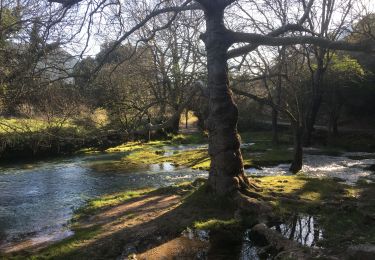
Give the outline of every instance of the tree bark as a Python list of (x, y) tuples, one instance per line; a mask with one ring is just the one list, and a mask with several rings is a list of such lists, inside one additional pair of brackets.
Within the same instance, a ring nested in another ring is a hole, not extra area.
[(306, 146), (311, 146), (312, 142), (312, 136), (315, 129), (314, 128), (316, 121), (317, 116), (319, 111), (322, 99), (322, 97), (320, 94), (317, 96), (313, 96), (312, 99), (312, 104), (309, 110), (308, 115), (306, 119), (306, 130), (304, 144)]
[(273, 108), (272, 111), (272, 142), (274, 145), (278, 145), (279, 141), (278, 134), (278, 113), (277, 109)]
[(185, 128), (188, 129), (188, 123), (189, 111), (190, 110), (186, 109), (185, 114)]
[(292, 163), (290, 167), (290, 171), (293, 173), (297, 173), (298, 172), (302, 169), (303, 155), (303, 139), (302, 141), (303, 133), (303, 128), (300, 124), (296, 122), (292, 122), (293, 133), (294, 137), (294, 154)]
[(176, 114), (173, 118), (173, 122), (171, 124), (171, 133), (176, 134), (178, 134), (180, 125), (181, 114), (178, 114), (178, 110), (176, 110), (177, 116)]
[(207, 56), (208, 79), (209, 99), (209, 115), (207, 121), (207, 126), (209, 133), (209, 153), (211, 161), (208, 183), (211, 189), (216, 193), (224, 195), (237, 190), (245, 189), (249, 187), (249, 182), (244, 173), (242, 156), (240, 150), (240, 140), (237, 130), (238, 110), (233, 100), (231, 92), (229, 88), (227, 60), (227, 53), (230, 43), (226, 35), (227, 30), (224, 25), (224, 14), (225, 4), (218, 3), (214, 5), (210, 4), (205, 5), (206, 31), (201, 37), (206, 46)]
[[(312, 142), (312, 135), (314, 131), (314, 127), (319, 110), (322, 102), (323, 92), (322, 88), (323, 82), (323, 78), (325, 71), (323, 58), (320, 57), (323, 55), (319, 55), (317, 63), (317, 68), (313, 75), (312, 80), (312, 92), (311, 103), (308, 108), (306, 120), (306, 129), (304, 137), (304, 146), (311, 146)], [(324, 58), (324, 53), (323, 56)]]
[(332, 131), (333, 136), (336, 137), (339, 135), (338, 126), (338, 118), (335, 118), (333, 122), (333, 126)]
[[(281, 47), (280, 54), (278, 64), (278, 73), (277, 77), (276, 94), (276, 103), (277, 107), (280, 107), (281, 103), (282, 82), (282, 74), (286, 57), (286, 51), (285, 47)], [(272, 141), (274, 145), (278, 145), (279, 144), (278, 127), (278, 116), (279, 112), (276, 107), (272, 107), (272, 123), (273, 137)]]

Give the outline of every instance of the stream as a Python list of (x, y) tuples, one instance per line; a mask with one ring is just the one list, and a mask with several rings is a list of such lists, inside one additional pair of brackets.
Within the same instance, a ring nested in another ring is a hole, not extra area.
[[(106, 194), (127, 190), (148, 187), (158, 187), (167, 186), (184, 181), (190, 181), (200, 177), (207, 177), (207, 172), (178, 167), (170, 163), (152, 164), (145, 168), (139, 169), (125, 165), (121, 167), (111, 167), (122, 163), (121, 159), (127, 153), (118, 152), (114, 153), (102, 153), (49, 160), (39, 162), (0, 166), (0, 251), (26, 240), (34, 244), (57, 241), (70, 236), (74, 233), (69, 229), (68, 223), (73, 215), (74, 210), (82, 206), (89, 199)], [(321, 154), (313, 149), (305, 153), (303, 173), (309, 176), (318, 177), (335, 177), (349, 184), (354, 184), (361, 176), (373, 180), (375, 175), (371, 166), (375, 165), (375, 154), (363, 153), (344, 153), (339, 156), (329, 156)], [(282, 165), (272, 167), (265, 167), (261, 170), (257, 169), (247, 169), (246, 173), (254, 175), (287, 175), (289, 165)], [(308, 242), (299, 241), (303, 244), (311, 246), (321, 237), (321, 233), (302, 234), (300, 229), (301, 238), (308, 238)], [(177, 147), (165, 147), (165, 156), (174, 151), (180, 151), (198, 148), (194, 146), (179, 146)], [(310, 230), (316, 230), (312, 219), (301, 221)], [(287, 226), (282, 225), (276, 228), (286, 236), (290, 236)], [(253, 254), (253, 250), (247, 250), (249, 254)], [(241, 259), (250, 259), (243, 255)]]
[[(336, 156), (326, 155), (317, 149), (312, 148), (304, 150), (303, 166), (301, 172), (304, 176), (321, 178), (326, 177), (331, 178), (335, 178), (339, 181), (353, 186), (360, 178), (364, 178), (370, 181), (375, 181), (375, 169), (373, 168), (375, 164), (375, 153), (353, 152), (346, 152)], [(251, 168), (244, 170), (247, 174), (259, 176), (286, 175), (293, 175), (289, 171), (290, 164), (280, 164), (280, 165), (269, 167), (262, 167), (262, 169)]]
[(77, 156), (72, 158), (51, 160), (29, 164), (9, 165), (0, 169), (0, 249), (9, 247), (13, 244), (27, 239), (35, 244), (60, 240), (73, 234), (66, 225), (73, 215), (74, 210), (80, 207), (89, 199), (106, 194), (127, 190), (148, 187), (156, 187), (168, 186), (180, 182), (193, 180), (199, 177), (208, 177), (206, 172), (182, 168), (176, 168), (171, 163), (151, 164), (145, 169), (134, 169), (124, 172), (123, 167), (110, 167), (108, 171), (108, 165), (121, 164), (121, 158), (127, 154), (121, 153), (103, 153), (99, 154)]

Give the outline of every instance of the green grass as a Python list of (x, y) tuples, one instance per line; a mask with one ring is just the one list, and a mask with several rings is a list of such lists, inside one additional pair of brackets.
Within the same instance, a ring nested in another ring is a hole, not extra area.
[(208, 139), (207, 140), (208, 136), (207, 133), (195, 133), (193, 134), (184, 134), (172, 135), (171, 140), (171, 144), (198, 144), (207, 143)]
[[(270, 131), (250, 131), (246, 132), (240, 133), (242, 143), (256, 143), (250, 147), (251, 150), (257, 152), (264, 151), (273, 147), (275, 146), (272, 143), (272, 132)], [(284, 132), (284, 131), (279, 133), (279, 143), (278, 147), (280, 148), (284, 148), (289, 147), (292, 143), (292, 137), (288, 132)]]
[(78, 220), (84, 218), (91, 216), (104, 209), (109, 207), (113, 207), (121, 204), (133, 198), (136, 198), (144, 195), (154, 190), (150, 188), (143, 188), (145, 189), (140, 189), (121, 192), (113, 194), (101, 196), (97, 198), (88, 201), (85, 206), (75, 211), (75, 216), (74, 214), (73, 222)]
[[(374, 216), (375, 210), (375, 184), (359, 183), (357, 187), (338, 183), (334, 180), (311, 178), (298, 176), (272, 176), (255, 178), (256, 184), (263, 189), (261, 194), (269, 198), (269, 202), (274, 208), (275, 215), (285, 219), (296, 213), (311, 215), (318, 219), (319, 228), (323, 230), (323, 239), (319, 245), (330, 248), (334, 252), (339, 252), (345, 249), (349, 244), (364, 243), (375, 243), (375, 227), (370, 216)], [(83, 216), (93, 216), (104, 210), (143, 195), (176, 194), (181, 195), (181, 205), (166, 214), (167, 218), (162, 221), (163, 233), (179, 233), (187, 227), (191, 227), (195, 229), (210, 230), (212, 247), (219, 252), (223, 249), (233, 250), (232, 245), (236, 246), (241, 244), (244, 230), (254, 224), (255, 216), (246, 215), (243, 222), (233, 216), (237, 208), (233, 200), (229, 196), (221, 197), (208, 192), (204, 179), (199, 179), (194, 182), (186, 182), (171, 186), (158, 189), (144, 189), (117, 193), (100, 197), (88, 202), (86, 206), (76, 212), (76, 220)], [(121, 239), (115, 236), (111, 240), (114, 246), (97, 244), (92, 245), (87, 241), (92, 241), (104, 231), (98, 226), (87, 228), (81, 228), (79, 220), (74, 227), (76, 232), (74, 236), (52, 245), (32, 255), (13, 255), (10, 259), (40, 259), (87, 259), (84, 253), (87, 249), (91, 253), (96, 252), (96, 258), (116, 255), (121, 247)]]
[(36, 132), (45, 130), (49, 128), (80, 128), (75, 124), (70, 120), (61, 120), (57, 119), (48, 121), (47, 120), (39, 119), (17, 118), (0, 118), (0, 134), (13, 133), (25, 133)]
[[(129, 143), (113, 148), (106, 150), (109, 152), (130, 152), (130, 154), (124, 157), (121, 163), (127, 167), (134, 166), (140, 167), (152, 164), (156, 164), (164, 162), (169, 162), (176, 166), (188, 167), (194, 169), (205, 170), (209, 170), (210, 164), (210, 159), (206, 148), (201, 148), (178, 151), (174, 151), (173, 154), (164, 155), (164, 152), (168, 152), (168, 150), (164, 150), (163, 146), (171, 146), (180, 144), (175, 140), (191, 140), (193, 139), (201, 141), (200, 137), (201, 135), (194, 134), (192, 135), (179, 135), (167, 141), (156, 141), (145, 143), (135, 142)], [(244, 162), (245, 167), (262, 166), (268, 166), (277, 165), (281, 163), (289, 163), (292, 159), (292, 152), (286, 149), (286, 146), (273, 147), (271, 142), (267, 138), (269, 137), (268, 133), (260, 132), (253, 133), (244, 133), (247, 139), (252, 136), (254, 142), (259, 142), (258, 146), (255, 145), (242, 149)]]
[(263, 188), (263, 194), (275, 198), (269, 202), (274, 206), (276, 215), (280, 217), (286, 218), (297, 213), (301, 214), (312, 215), (317, 219), (319, 226), (323, 231), (323, 240), (319, 242), (321, 246), (330, 248), (339, 252), (345, 249), (349, 245), (354, 244), (375, 243), (375, 225), (371, 224), (375, 215), (375, 184), (359, 184), (356, 186), (351, 186), (339, 183), (332, 179), (326, 178), (322, 179), (299, 176), (270, 176), (256, 178), (258, 185)]
[(57, 120), (47, 121), (40, 119), (8, 119), (0, 118), (0, 138), (2, 141), (2, 145), (0, 148), (0, 160), (15, 160), (47, 157), (67, 154), (71, 154), (88, 145), (85, 140), (91, 142), (90, 137), (96, 133), (97, 133), (98, 129), (81, 126), (74, 124), (71, 120), (69, 121)]

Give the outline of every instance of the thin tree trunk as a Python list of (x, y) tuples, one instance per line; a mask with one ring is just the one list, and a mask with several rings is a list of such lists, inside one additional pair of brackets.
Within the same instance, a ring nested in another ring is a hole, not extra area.
[(209, 94), (209, 114), (207, 124), (209, 135), (209, 154), (211, 159), (211, 163), (208, 182), (210, 187), (215, 193), (224, 194), (249, 187), (249, 182), (244, 173), (242, 156), (240, 150), (240, 140), (237, 130), (238, 110), (233, 100), (228, 84), (227, 51), (230, 45), (225, 36), (226, 31), (223, 18), (225, 6), (215, 5), (210, 6), (210, 8), (205, 10), (206, 22), (206, 33), (202, 35), (202, 40), (205, 42), (207, 54), (208, 82)]
[[(173, 121), (171, 125), (171, 133), (176, 134), (179, 132), (180, 122), (181, 116), (179, 113), (178, 115), (175, 115), (174, 119), (173, 117)], [(176, 110), (176, 114), (177, 112), (179, 110)]]
[(190, 110), (186, 109), (185, 114), (185, 128), (188, 129), (188, 121), (189, 111)]
[(272, 111), (272, 142), (274, 145), (278, 145), (279, 144), (278, 129), (278, 112), (277, 110), (273, 108)]
[(311, 103), (309, 107), (309, 110), (307, 114), (306, 123), (306, 130), (304, 136), (304, 145), (307, 146), (311, 146), (312, 142), (312, 134), (313, 134), (317, 116), (321, 106), (323, 94), (322, 88), (324, 72), (325, 72), (324, 68), (323, 60), (319, 60), (317, 66), (318, 64), (318, 67), (314, 73), (312, 80), (312, 92)]
[(293, 152), (294, 154), (292, 163), (290, 167), (290, 171), (293, 173), (297, 173), (298, 172), (302, 169), (303, 155), (303, 139), (302, 141), (303, 133), (303, 127), (299, 125), (300, 124), (296, 122), (292, 122), (293, 133), (294, 137), (294, 150)]
[[(286, 53), (285, 52), (285, 47), (282, 47), (281, 51), (280, 49), (280, 54), (278, 66), (277, 86), (276, 91), (276, 103), (279, 108), (281, 104), (282, 81), (282, 77), (281, 75), (283, 71), (283, 68), (285, 60)], [(273, 136), (272, 141), (274, 145), (278, 145), (279, 143), (278, 118), (279, 111), (274, 107), (273, 106), (272, 113), (272, 124)]]
[(306, 122), (306, 131), (305, 135), (304, 144), (306, 146), (311, 146), (312, 142), (312, 136), (315, 129), (314, 128), (316, 121), (317, 116), (320, 108), (322, 99), (322, 95), (318, 93), (316, 97), (315, 95), (312, 99), (312, 104), (310, 108)]
[(332, 133), (334, 137), (337, 137), (339, 135), (338, 126), (338, 118), (335, 118), (333, 122), (332, 129)]

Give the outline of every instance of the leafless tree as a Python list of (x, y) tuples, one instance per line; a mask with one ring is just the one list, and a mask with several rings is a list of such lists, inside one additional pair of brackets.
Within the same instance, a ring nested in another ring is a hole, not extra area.
[[(350, 43), (338, 40), (333, 41), (324, 35), (309, 30), (308, 19), (313, 11), (312, 4), (321, 5), (321, 2), (312, 0), (306, 3), (302, 0), (292, 2), (296, 6), (290, 9), (293, 13), (285, 24), (275, 29), (259, 31), (252, 27), (247, 27), (240, 31), (235, 30), (235, 21), (226, 21), (226, 15), (239, 6), (243, 7), (247, 4), (250, 8), (255, 6), (256, 1), (214, 0), (161, 1), (110, 1), (70, 0), (49, 0), (63, 5), (53, 4), (53, 8), (60, 9), (61, 14), (78, 6), (92, 6), (93, 12), (100, 13), (99, 18), (90, 20), (88, 24), (96, 24), (96, 28), (102, 26), (100, 17), (107, 14), (104, 10), (113, 10), (112, 15), (108, 16), (106, 22), (120, 25), (118, 30), (112, 29), (107, 31), (108, 36), (117, 36), (113, 48), (117, 47), (125, 40), (129, 39), (141, 28), (159, 15), (166, 13), (173, 13), (172, 21), (178, 18), (178, 14), (184, 11), (203, 10), (207, 30), (200, 36), (206, 47), (209, 97), (209, 116), (207, 122), (209, 134), (209, 154), (211, 158), (211, 164), (208, 184), (212, 190), (219, 194), (225, 194), (237, 191), (247, 194), (252, 185), (244, 173), (239, 137), (237, 130), (238, 111), (229, 88), (228, 71), (228, 59), (244, 55), (261, 45), (270, 46), (281, 46), (306, 44), (319, 46), (324, 49), (374, 52), (373, 42)], [(126, 18), (124, 8), (140, 8), (144, 11), (138, 14), (142, 17), (135, 24), (130, 21), (123, 23)], [(164, 26), (169, 26), (169, 22), (156, 27), (155, 31), (161, 30)], [(84, 16), (83, 11), (76, 11), (85, 19), (90, 19), (89, 15)], [(249, 28), (252, 32), (246, 32)], [(228, 26), (228, 22), (233, 24)]]

